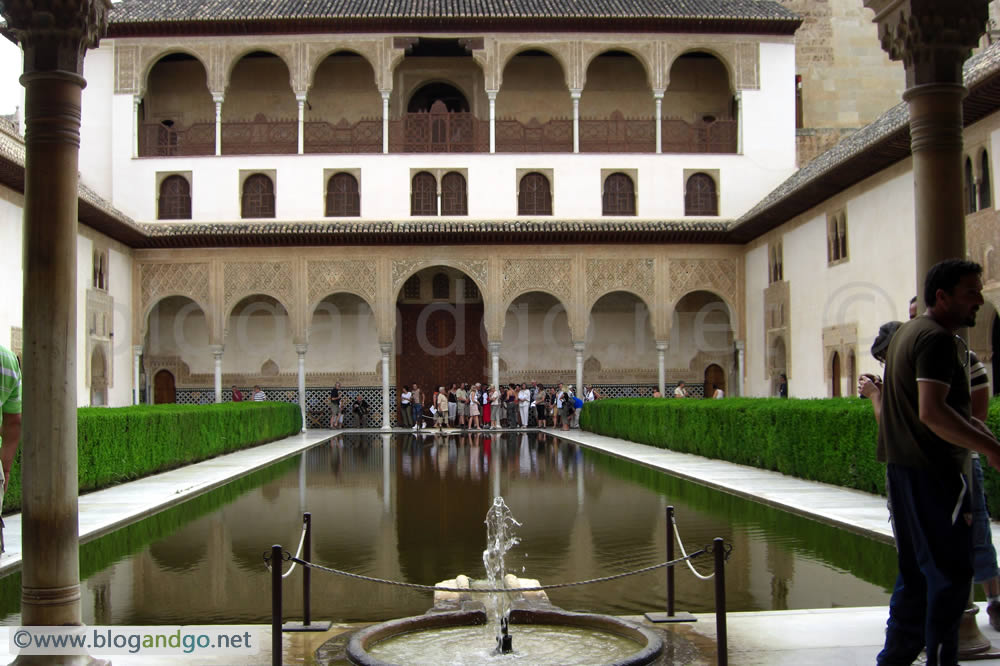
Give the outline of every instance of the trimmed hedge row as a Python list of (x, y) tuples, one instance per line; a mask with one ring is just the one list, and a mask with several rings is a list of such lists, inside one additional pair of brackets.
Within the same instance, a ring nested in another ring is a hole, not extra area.
[[(859, 398), (841, 398), (806, 400), (767, 398), (727, 398), (723, 400), (682, 400), (647, 398), (625, 398), (587, 403), (580, 414), (580, 428), (597, 433), (668, 449), (770, 470), (797, 477), (885, 495), (885, 467), (875, 459), (877, 430), (870, 402)], [(984, 464), (984, 486), (991, 515), (1000, 517), (1000, 473)], [(994, 432), (1000, 434), (1000, 402), (999, 398), (991, 401), (987, 423)]]
[[(78, 464), (80, 493), (95, 490), (168, 470), (226, 453), (258, 445), (297, 433), (301, 430), (301, 414), (298, 404), (275, 402), (245, 402), (205, 405), (145, 405), (117, 408), (78, 408)], [(4, 500), (4, 513), (21, 508), (20, 449)]]

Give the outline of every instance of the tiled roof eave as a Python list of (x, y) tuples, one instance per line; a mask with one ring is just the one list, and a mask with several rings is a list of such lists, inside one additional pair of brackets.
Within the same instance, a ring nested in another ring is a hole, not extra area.
[(145, 239), (134, 247), (157, 248), (298, 246), (515, 244), (636, 243), (725, 243), (730, 221), (693, 222), (679, 221), (604, 221), (594, 222), (548, 221), (474, 222), (453, 219), (431, 222), (353, 222), (225, 223), (209, 224), (187, 223), (144, 223)]
[(108, 28), (108, 38), (182, 36), (214, 36), (266, 34), (369, 33), (490, 31), (499, 32), (652, 32), (793, 35), (801, 24), (801, 19), (782, 19), (747, 17), (714, 17), (702, 16), (682, 17), (632, 16), (525, 16), (510, 17), (468, 16), (436, 17), (372, 17), (354, 16), (331, 18), (306, 18), (300, 17), (281, 19), (265, 18), (242, 20), (167, 20), (111, 22)]

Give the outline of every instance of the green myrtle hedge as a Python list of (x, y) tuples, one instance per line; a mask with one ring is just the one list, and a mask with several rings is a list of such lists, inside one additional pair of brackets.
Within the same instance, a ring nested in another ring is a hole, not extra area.
[[(885, 467), (875, 459), (877, 428), (870, 402), (859, 398), (843, 398), (804, 400), (769, 398), (727, 398), (723, 400), (683, 400), (648, 398), (625, 398), (587, 403), (580, 414), (580, 428), (597, 433), (668, 449), (770, 470), (797, 477), (885, 495)], [(984, 464), (984, 486), (991, 515), (1000, 517), (1000, 473)], [(987, 423), (994, 432), (1000, 434), (1000, 397), (991, 401)]]
[[(196, 462), (219, 455), (269, 442), (297, 433), (301, 430), (301, 414), (298, 404), (275, 402), (244, 402), (206, 405), (145, 405), (117, 408), (78, 408), (78, 464), (80, 492), (92, 491)], [(8, 491), (4, 497), (4, 513), (21, 508), (20, 449), (12, 471)]]

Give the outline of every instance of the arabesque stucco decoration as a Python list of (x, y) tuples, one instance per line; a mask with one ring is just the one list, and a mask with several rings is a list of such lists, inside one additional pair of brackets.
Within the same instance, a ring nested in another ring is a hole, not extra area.
[(190, 298), (203, 307), (209, 307), (209, 263), (171, 263), (169, 264), (140, 264), (139, 269), (141, 292), (140, 312), (145, 314), (153, 304), (167, 296), (179, 295)]
[(231, 262), (224, 265), (224, 311), (228, 313), (237, 302), (244, 297), (256, 294), (270, 295), (280, 301), (286, 309), (291, 309), (293, 301), (293, 277), (292, 265), (287, 262)]
[(572, 278), (573, 274), (573, 260), (569, 258), (548, 257), (544, 258), (518, 259), (505, 259), (502, 271), (502, 293), (504, 305), (509, 305), (517, 296), (530, 291), (541, 291), (552, 294), (559, 298), (568, 312), (574, 303)]
[(737, 287), (739, 266), (737, 259), (676, 259), (669, 262), (669, 281), (671, 297), (674, 303), (687, 293), (698, 290), (712, 291), (726, 300), (734, 308), (739, 301)]
[(330, 294), (342, 291), (354, 293), (363, 297), (374, 310), (376, 303), (377, 271), (375, 262), (364, 260), (331, 260), (329, 261), (309, 261), (307, 265), (307, 282), (309, 290), (309, 305), (314, 305), (321, 299)]
[(488, 260), (461, 259), (451, 260), (407, 259), (403, 260), (392, 260), (392, 288), (391, 293), (393, 297), (397, 296), (404, 281), (418, 271), (424, 268), (440, 265), (452, 267), (462, 271), (474, 280), (486, 300), (488, 293)]
[(620, 290), (630, 292), (642, 298), (648, 307), (653, 308), (655, 283), (655, 262), (652, 258), (624, 259), (589, 259), (586, 264), (585, 281), (587, 288), (587, 305), (589, 310), (599, 298), (610, 292)]

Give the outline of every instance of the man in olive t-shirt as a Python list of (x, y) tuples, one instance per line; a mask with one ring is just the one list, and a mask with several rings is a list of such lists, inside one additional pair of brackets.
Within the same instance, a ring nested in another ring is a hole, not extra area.
[(959, 354), (954, 335), (959, 328), (974, 325), (977, 310), (983, 303), (980, 265), (957, 259), (944, 261), (931, 268), (925, 281), (924, 298), (928, 311), (898, 328), (888, 347), (878, 442), (878, 459), (887, 462), (887, 488), (897, 550), (899, 573), (891, 601), (884, 648), (877, 659), (879, 665), (911, 664), (926, 645), (928, 666), (957, 664), (958, 628), (969, 594), (973, 572), (971, 516), (964, 465), (970, 449), (981, 452), (995, 468), (1000, 462), (1000, 445), (984, 425), (970, 416), (970, 392), (964, 357)]

